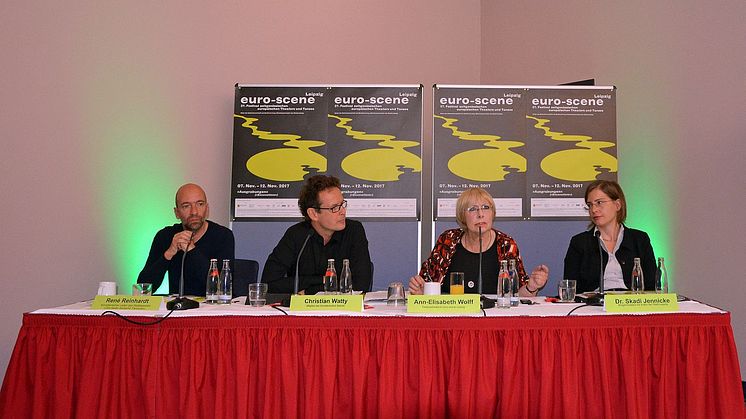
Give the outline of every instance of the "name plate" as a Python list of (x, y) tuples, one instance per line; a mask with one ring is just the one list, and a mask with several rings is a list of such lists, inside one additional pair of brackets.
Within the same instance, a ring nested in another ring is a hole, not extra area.
[(363, 294), (341, 294), (339, 295), (291, 295), (290, 310), (293, 311), (338, 311), (363, 312)]
[(407, 308), (407, 313), (422, 313), (445, 314), (471, 314), (480, 312), (480, 299), (478, 294), (465, 294), (463, 295), (411, 295), (408, 297)]
[(156, 311), (160, 309), (163, 300), (163, 296), (138, 296), (118, 295), (108, 296), (98, 295), (94, 298), (91, 309), (110, 310), (145, 310)]
[(678, 311), (677, 295), (674, 293), (663, 294), (651, 293), (643, 294), (606, 294), (604, 301), (604, 307), (605, 311), (613, 313), (628, 313), (651, 312), (665, 312)]

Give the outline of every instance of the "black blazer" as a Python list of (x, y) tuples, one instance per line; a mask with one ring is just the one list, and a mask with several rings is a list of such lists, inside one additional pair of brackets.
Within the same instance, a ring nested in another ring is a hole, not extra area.
[[(601, 269), (599, 258), (600, 245), (592, 229), (572, 237), (564, 261), (564, 279), (576, 280), (577, 293), (592, 291), (598, 288)], [(622, 241), (615, 255), (621, 266), (625, 285), (629, 288), (633, 266), (633, 258), (640, 257), (643, 273), (645, 290), (654, 290), (655, 273), (657, 268), (654, 252), (648, 234), (642, 231), (625, 227)], [(602, 251), (604, 270), (608, 261), (608, 254)]]

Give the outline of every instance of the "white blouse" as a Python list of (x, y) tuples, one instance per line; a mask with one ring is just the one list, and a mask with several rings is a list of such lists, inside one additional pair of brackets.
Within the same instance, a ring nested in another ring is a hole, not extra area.
[(604, 273), (604, 286), (605, 290), (612, 289), (627, 289), (623, 279), (622, 267), (614, 255), (619, 248), (623, 238), (624, 226), (620, 224), (620, 228), (616, 242), (615, 247), (610, 253), (606, 247), (606, 243), (604, 242), (603, 250), (608, 254), (608, 261)]

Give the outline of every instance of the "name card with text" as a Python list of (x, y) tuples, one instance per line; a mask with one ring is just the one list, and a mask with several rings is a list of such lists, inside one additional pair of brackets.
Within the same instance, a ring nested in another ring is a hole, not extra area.
[(465, 294), (463, 295), (411, 295), (408, 297), (407, 308), (407, 313), (422, 313), (445, 314), (471, 314), (480, 312), (480, 299), (478, 294)]
[(291, 295), (290, 311), (340, 311), (363, 312), (363, 294), (341, 294), (339, 295)]
[(607, 294), (604, 300), (604, 307), (605, 311), (613, 313), (631, 313), (654, 312), (673, 312), (678, 311), (677, 295), (675, 293), (663, 294), (651, 293), (649, 294)]
[(91, 309), (108, 310), (145, 310), (156, 311), (160, 309), (163, 301), (163, 296), (139, 296), (117, 295), (103, 296), (105, 295), (97, 295), (94, 299), (92, 303)]

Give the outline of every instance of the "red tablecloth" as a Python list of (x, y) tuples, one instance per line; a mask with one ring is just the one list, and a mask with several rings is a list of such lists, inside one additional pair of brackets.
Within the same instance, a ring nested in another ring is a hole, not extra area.
[(417, 418), (432, 417), (477, 418), (499, 417), (506, 418), (744, 418), (744, 409), (739, 366), (728, 314), (678, 314), (638, 316), (444, 318), (338, 317), (216, 317), (170, 318), (155, 326), (136, 326), (114, 317), (26, 314), (0, 393), (0, 418), (161, 418), (192, 417)]

